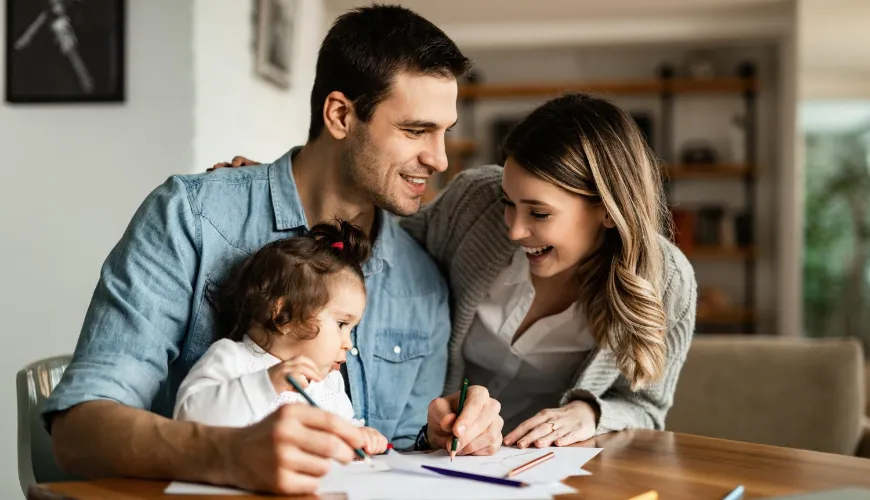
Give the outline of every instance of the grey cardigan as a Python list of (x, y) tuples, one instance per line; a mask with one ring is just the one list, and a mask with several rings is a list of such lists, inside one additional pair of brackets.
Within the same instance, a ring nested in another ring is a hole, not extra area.
[[(401, 224), (435, 259), (450, 284), (452, 332), (449, 347), (449, 363), (444, 393), (450, 393), (459, 389), (465, 372), (462, 346), (476, 313), (477, 306), (501, 270), (508, 266), (517, 246), (508, 238), (500, 202), (502, 167), (486, 166), (467, 170), (458, 175), (439, 196), (413, 216), (402, 219)], [(561, 405), (576, 400), (583, 400), (595, 405), (601, 413), (595, 435), (631, 428), (663, 429), (666, 413), (672, 404), (674, 390), (690, 344), (694, 328), (697, 294), (697, 286), (692, 266), (678, 248), (662, 237), (665, 267), (663, 304), (668, 321), (666, 334), (667, 360), (663, 375), (658, 381), (639, 391), (632, 391), (629, 382), (618, 370), (612, 352), (597, 347), (586, 358), (575, 377), (573, 385), (561, 398)]]

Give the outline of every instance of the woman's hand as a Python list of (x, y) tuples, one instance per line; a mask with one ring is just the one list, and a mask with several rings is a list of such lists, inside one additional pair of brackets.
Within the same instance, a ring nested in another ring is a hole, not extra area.
[(507, 447), (516, 443), (519, 448), (525, 448), (533, 445), (540, 448), (553, 445), (560, 446), (565, 446), (586, 440), (594, 436), (597, 418), (596, 413), (591, 405), (583, 401), (574, 401), (560, 408), (542, 410), (538, 414), (522, 423), (505, 438), (504, 443)]
[(363, 427), (361, 428), (367, 440), (363, 448), (365, 452), (371, 455), (378, 455), (383, 453), (387, 450), (388, 444), (387, 438), (374, 428), (368, 427)]
[(210, 168), (205, 171), (210, 172), (216, 169), (223, 168), (234, 168), (259, 165), (261, 163), (249, 159), (245, 157), (241, 156), (236, 156), (229, 162), (221, 162), (217, 163)]
[(307, 388), (311, 381), (321, 381), (322, 379), (318, 373), (316, 366), (312, 360), (304, 356), (298, 356), (274, 365), (268, 369), (268, 376), (277, 394), (287, 391), (296, 391), (287, 381), (286, 376), (290, 375), (303, 389)]

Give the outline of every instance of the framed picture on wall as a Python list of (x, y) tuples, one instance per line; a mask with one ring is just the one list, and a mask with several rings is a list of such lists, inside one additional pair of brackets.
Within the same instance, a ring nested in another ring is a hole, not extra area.
[(13, 103), (116, 102), (125, 101), (125, 0), (6, 0), (6, 57), (5, 78), (6, 100)]
[(257, 74), (281, 88), (286, 89), (290, 87), (292, 61), (294, 26), (296, 14), (297, 0), (255, 0), (255, 69)]

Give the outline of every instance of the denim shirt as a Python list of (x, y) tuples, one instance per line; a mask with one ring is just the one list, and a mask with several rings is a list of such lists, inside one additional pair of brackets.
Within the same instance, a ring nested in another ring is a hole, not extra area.
[[(297, 147), (272, 164), (170, 178), (147, 197), (103, 265), (71, 362), (42, 412), (48, 427), (50, 414), (90, 400), (113, 400), (131, 407), (149, 410), (171, 418), (177, 388), (192, 366), (215, 340), (216, 315), (207, 295), (220, 285), (232, 267), (270, 241), (301, 234), (307, 230), (307, 222), (292, 174), (291, 161)], [(379, 430), (398, 448), (409, 448), (426, 419), (428, 403), (441, 394), (445, 378), (450, 324), (447, 286), (433, 260), (398, 224), (393, 217), (380, 210), (378, 231), (371, 258), (363, 265), (368, 298), (364, 316), (351, 336), (354, 346), (347, 359), (349, 386), (356, 418)]]

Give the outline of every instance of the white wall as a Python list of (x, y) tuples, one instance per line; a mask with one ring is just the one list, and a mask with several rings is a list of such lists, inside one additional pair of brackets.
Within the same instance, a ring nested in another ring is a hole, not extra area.
[[(3, 326), (4, 346), (0, 353), (0, 402), (5, 409), (0, 415), (0, 499), (21, 497), (17, 476), (15, 392), (14, 379), (17, 370), (33, 360), (72, 351), (103, 260), (122, 233), (136, 208), (149, 191), (171, 174), (188, 169), (192, 159), (191, 141), (193, 126), (192, 103), (191, 4), (175, 0), (144, 0), (128, 2), (127, 102), (123, 104), (85, 105), (11, 105), (0, 102), (0, 235), (0, 316)], [(5, 11), (0, 6), (0, 39), (5, 39)]]
[(291, 147), (305, 142), (309, 123), (309, 98), (314, 79), (317, 51), (323, 36), (324, 9), (322, 0), (298, 0), (294, 38), (290, 89), (280, 88), (254, 74), (252, 2), (248, 0), (194, 0), (194, 31), (195, 129), (192, 172), (200, 172), (218, 161), (227, 161), (237, 154), (264, 161), (274, 160)]
[(867, 49), (870, 44), (870, 30), (866, 29), (870, 21), (870, 3), (865, 0), (798, 0), (799, 26), (800, 34), (798, 47), (801, 79), (801, 97), (809, 99), (870, 98), (870, 53)]

